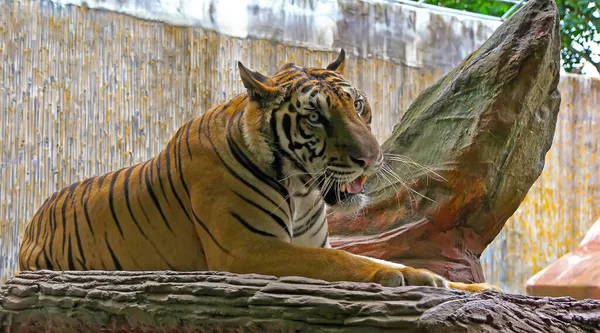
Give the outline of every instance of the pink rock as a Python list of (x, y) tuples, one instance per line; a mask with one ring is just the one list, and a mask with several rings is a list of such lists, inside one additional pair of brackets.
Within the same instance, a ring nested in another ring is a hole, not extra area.
[(592, 226), (576, 250), (566, 254), (529, 279), (526, 283), (526, 293), (535, 296), (552, 296), (556, 297), (565, 296), (569, 296), (579, 299), (591, 298), (594, 299), (600, 299), (600, 218)]

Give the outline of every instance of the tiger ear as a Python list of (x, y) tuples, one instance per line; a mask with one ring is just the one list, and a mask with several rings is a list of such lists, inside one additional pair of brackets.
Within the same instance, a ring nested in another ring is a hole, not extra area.
[(258, 72), (249, 69), (245, 67), (242, 63), (238, 61), (238, 67), (240, 72), (240, 76), (244, 86), (249, 92), (253, 96), (266, 97), (276, 95), (279, 91), (272, 79)]
[(327, 66), (326, 69), (334, 71), (340, 74), (344, 74), (345, 66), (345, 50), (341, 49), (340, 53), (335, 61), (334, 61)]

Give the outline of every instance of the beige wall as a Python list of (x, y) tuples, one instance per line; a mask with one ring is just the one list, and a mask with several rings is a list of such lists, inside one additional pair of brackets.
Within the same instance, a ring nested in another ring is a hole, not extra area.
[[(0, 108), (0, 282), (14, 274), (19, 243), (25, 224), (47, 196), (74, 181), (146, 160), (162, 148), (176, 129), (186, 121), (241, 91), (235, 63), (240, 59), (251, 68), (270, 73), (289, 60), (304, 65), (322, 65), (334, 59), (336, 52), (310, 50), (304, 47), (263, 40), (232, 38), (199, 28), (174, 27), (108, 12), (74, 9), (40, 8), (35, 2), (19, 6), (0, 2)], [(584, 232), (599, 215), (598, 166), (596, 154), (599, 139), (595, 123), (600, 113), (598, 99), (599, 81), (577, 77), (563, 77), (561, 84), (563, 103), (553, 147), (549, 153), (545, 171), (528, 196), (525, 202), (484, 256), (485, 273), (491, 282), (503, 284), (513, 291), (522, 291), (523, 281), (559, 255), (572, 248)], [(417, 94), (441, 76), (447, 68), (408, 66), (404, 62), (352, 57), (348, 64), (348, 78), (367, 93), (375, 109), (374, 130), (379, 140), (384, 140)]]

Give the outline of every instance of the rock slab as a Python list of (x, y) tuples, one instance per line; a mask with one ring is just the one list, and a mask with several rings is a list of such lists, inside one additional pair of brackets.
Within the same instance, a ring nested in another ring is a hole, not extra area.
[(352, 252), (430, 269), (453, 280), (467, 282), (484, 280), (478, 256), (498, 234), (507, 220), (519, 206), (544, 167), (545, 155), (552, 143), (561, 99), (558, 89), (560, 62), (559, 18), (556, 3), (551, 0), (534, 0), (529, 2), (513, 16), (499, 27), (489, 39), (458, 66), (421, 94), (409, 108), (383, 147), (391, 171), (371, 179), (367, 184), (374, 203), (360, 216), (351, 220), (337, 215), (330, 219), (331, 233), (337, 237), (332, 242), (332, 246)]
[(284, 278), (256, 275), (241, 275), (219, 272), (129, 272), (89, 271), (85, 272), (25, 271), (10, 280), (2, 288), (0, 294), (0, 323), (5, 332), (17, 333), (30, 332), (305, 332), (416, 332), (420, 333), (473, 332), (597, 332), (600, 328), (600, 301), (576, 301), (571, 298), (546, 298), (494, 293), (471, 294), (461, 291), (428, 287), (411, 287), (389, 288), (374, 284), (341, 282), (336, 283), (292, 277)]
[(526, 291), (528, 295), (543, 296), (552, 296), (556, 297), (565, 296), (569, 296), (579, 299), (591, 298), (600, 300), (600, 219), (594, 223), (581, 242), (577, 249), (566, 254), (530, 278), (526, 283)]

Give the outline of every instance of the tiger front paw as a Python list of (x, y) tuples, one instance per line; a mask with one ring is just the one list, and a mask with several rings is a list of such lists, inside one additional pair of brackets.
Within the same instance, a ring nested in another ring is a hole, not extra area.
[(374, 277), (374, 281), (384, 286), (392, 287), (403, 286), (422, 286), (443, 287), (447, 287), (448, 283), (446, 279), (426, 269), (418, 269), (410, 267), (404, 267), (406, 268), (388, 269), (382, 269), (377, 272)]
[(427, 286), (447, 288), (462, 290), (474, 293), (479, 293), (488, 291), (503, 292), (501, 289), (496, 286), (486, 283), (474, 283), (470, 284), (458, 282), (451, 282), (440, 276), (426, 269), (419, 269), (408, 267), (398, 269), (384, 269), (380, 270), (375, 274), (374, 278), (376, 282), (384, 286), (392, 287), (403, 286)]

